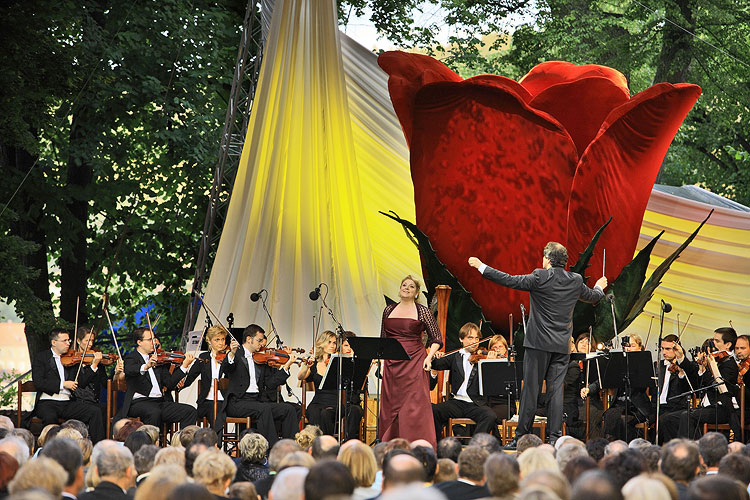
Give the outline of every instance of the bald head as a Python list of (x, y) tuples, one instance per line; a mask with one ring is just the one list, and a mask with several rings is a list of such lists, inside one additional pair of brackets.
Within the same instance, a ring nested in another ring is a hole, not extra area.
[(384, 469), (383, 484), (383, 491), (398, 486), (409, 484), (415, 482), (423, 482), (425, 479), (425, 472), (422, 463), (412, 455), (408, 453), (401, 453), (390, 457)]

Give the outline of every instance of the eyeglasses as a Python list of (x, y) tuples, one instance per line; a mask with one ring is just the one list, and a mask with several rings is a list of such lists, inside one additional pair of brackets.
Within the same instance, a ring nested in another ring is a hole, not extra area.
[(71, 339), (67, 338), (69, 339), (54, 339), (54, 341), (66, 343), (71, 343)]

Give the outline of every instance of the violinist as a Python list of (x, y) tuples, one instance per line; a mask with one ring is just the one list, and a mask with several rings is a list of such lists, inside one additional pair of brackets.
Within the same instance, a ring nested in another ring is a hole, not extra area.
[(479, 349), (477, 343), (480, 339), (480, 331), (478, 326), (471, 321), (462, 326), (459, 332), (459, 339), (464, 347), (453, 354), (444, 355), (439, 351), (431, 363), (432, 370), (450, 370), (449, 379), (452, 393), (447, 401), (432, 405), (433, 415), (438, 442), (440, 439), (440, 434), (450, 418), (469, 418), (476, 422), (475, 432), (497, 434), (496, 415), (479, 394), (479, 384), (477, 363), (471, 364), (470, 357)]
[[(585, 412), (579, 406), (579, 402), (588, 396), (588, 389), (581, 386), (585, 384), (585, 362), (577, 360), (571, 360), (568, 364), (563, 383), (563, 411), (567, 433), (578, 438), (585, 438), (585, 422), (581, 420), (580, 415)], [(582, 333), (573, 339), (571, 335), (571, 353), (588, 353), (590, 350), (588, 333)], [(592, 398), (593, 406), (592, 410), (600, 415), (604, 410), (596, 407), (601, 404), (601, 398)], [(546, 416), (546, 404), (548, 400), (547, 394), (540, 394), (540, 402), (544, 402), (544, 415)], [(592, 434), (594, 438), (601, 435), (598, 429), (594, 428)], [(592, 390), (598, 395), (598, 386), (592, 386)], [(596, 417), (591, 419), (592, 423), (599, 421)]]
[[(673, 397), (686, 392), (697, 383), (697, 375), (698, 367), (694, 362), (687, 359), (677, 335), (671, 334), (663, 337), (661, 345), (661, 353), (663, 360), (660, 365), (655, 364), (655, 372), (657, 373), (660, 390), (659, 402), (660, 406), (660, 434), (659, 438), (666, 442), (678, 435), (680, 417), (682, 413), (686, 411), (690, 402), (688, 396), (677, 400), (672, 399)], [(656, 398), (652, 397), (652, 406), (655, 413)], [(654, 392), (654, 396), (658, 393)]]
[(190, 354), (186, 354), (179, 367), (170, 374), (170, 364), (159, 364), (159, 357), (155, 351), (155, 337), (151, 330), (141, 327), (133, 330), (133, 337), (137, 348), (124, 356), (124, 371), (127, 387), (124, 403), (115, 420), (128, 416), (140, 418), (143, 423), (160, 427), (162, 423), (172, 423), (179, 422), (181, 428), (195, 424), (196, 420), (196, 410), (192, 406), (174, 402), (171, 393), (184, 377), (195, 358)]
[[(80, 384), (73, 393), (75, 399), (84, 403), (97, 406), (106, 419), (106, 404), (101, 403), (101, 392), (107, 385), (108, 376), (104, 365), (112, 363), (103, 360), (103, 353), (94, 346), (96, 337), (91, 326), (80, 326), (76, 332), (75, 349), (70, 349), (69, 354), (75, 353), (80, 357), (86, 355), (83, 362), (89, 365), (94, 374), (88, 384), (84, 386)], [(124, 379), (123, 361), (110, 354), (106, 356), (111, 360), (116, 359), (113, 375), (114, 379)], [(75, 365), (77, 370), (77, 362)]]
[(95, 373), (90, 366), (82, 366), (79, 374), (77, 365), (63, 366), (61, 358), (70, 348), (71, 340), (69, 331), (56, 328), (51, 331), (49, 337), (51, 349), (39, 352), (34, 356), (32, 364), (32, 379), (37, 390), (34, 414), (41, 419), (44, 425), (57, 424), (59, 419), (76, 419), (88, 424), (90, 439), (95, 443), (105, 438), (105, 432), (103, 416), (98, 407), (73, 399), (73, 393), (79, 386), (86, 387)]
[[(221, 376), (221, 363), (228, 350), (226, 345), (227, 331), (222, 325), (215, 325), (207, 329), (205, 336), (208, 346), (208, 351), (200, 354), (197, 359), (199, 362), (193, 363), (188, 372), (184, 386), (189, 387), (197, 377), (201, 376), (201, 389), (197, 397), (197, 417), (200, 421), (205, 416), (218, 435), (223, 429), (223, 425), (214, 425), (214, 414), (213, 410), (214, 400), (214, 384)], [(219, 407), (224, 399), (223, 391), (217, 391), (217, 400)], [(224, 421), (217, 418), (218, 423)]]
[[(506, 419), (515, 414), (515, 398), (512, 393), (508, 395), (490, 396), (486, 398), (486, 405), (492, 409), (495, 413), (498, 421)], [(509, 359), (509, 348), (507, 340), (501, 335), (494, 335), (488, 342), (488, 350), (486, 355), (486, 359)]]
[[(690, 412), (685, 411), (680, 414), (678, 437), (689, 437), (697, 440), (696, 431), (702, 428), (702, 423), (717, 424), (726, 424), (731, 422), (733, 413), (738, 408), (735, 397), (737, 393), (737, 384), (739, 373), (738, 365), (734, 357), (734, 349), (738, 336), (732, 327), (723, 327), (715, 330), (713, 336), (713, 348), (699, 353), (696, 358), (698, 366), (699, 387), (707, 387), (717, 382), (724, 382), (723, 386), (706, 390), (697, 409)], [(713, 372), (711, 365), (719, 369), (717, 374)], [(734, 433), (739, 437), (739, 427)]]
[[(319, 426), (324, 435), (335, 435), (337, 407), (337, 391), (320, 389), (321, 382), (332, 355), (338, 352), (338, 343), (335, 333), (331, 331), (323, 331), (316, 337), (314, 359), (310, 365), (303, 364), (298, 373), (298, 379), (313, 383), (315, 388), (315, 395), (307, 407), (306, 414), (310, 424)], [(347, 423), (347, 429), (352, 427)]]
[(274, 403), (261, 401), (261, 391), (268, 387), (276, 387), (284, 383), (289, 376), (289, 368), (296, 359), (296, 355), (291, 353), (280, 369), (273, 368), (267, 364), (256, 363), (252, 356), (260, 351), (264, 341), (264, 331), (259, 325), (251, 324), (243, 332), (240, 338), (242, 345), (232, 338), (230, 350), (222, 364), (222, 370), (229, 378), (229, 388), (222, 409), (228, 416), (244, 417), (249, 415), (255, 428), (268, 440), (271, 446), (279, 439), (273, 421), (280, 421), (282, 438), (293, 438), (298, 429), (298, 421), (294, 407), (283, 403)]
[[(750, 409), (750, 393), (748, 393), (750, 384), (750, 336), (746, 335), (738, 335), (735, 346), (735, 355), (738, 362), (738, 385), (744, 385), (746, 395), (745, 400), (746, 414), (748, 409)], [(733, 422), (733, 424), (739, 430), (739, 421)], [(739, 420), (739, 412), (735, 412), (736, 417), (732, 420)]]

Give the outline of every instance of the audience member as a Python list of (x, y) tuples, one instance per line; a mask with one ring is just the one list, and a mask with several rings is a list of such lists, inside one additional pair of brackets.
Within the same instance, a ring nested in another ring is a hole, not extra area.
[(52, 459), (62, 466), (67, 474), (67, 478), (63, 490), (63, 497), (75, 499), (84, 486), (84, 481), (83, 458), (78, 445), (75, 441), (64, 437), (56, 437), (48, 442), (42, 451), (40, 452), (40, 456), (44, 456)]
[(516, 455), (519, 456), (528, 449), (537, 447), (543, 444), (543, 442), (541, 438), (535, 434), (530, 433), (522, 436), (518, 439), (516, 450)]
[(68, 478), (68, 474), (63, 467), (50, 457), (38, 457), (30, 460), (20, 467), (8, 486), (8, 490), (11, 495), (28, 490), (38, 488), (47, 492), (56, 499), (61, 498), (62, 493)]
[(485, 498), (491, 494), (485, 485), (485, 478), (484, 465), (489, 455), (486, 449), (478, 446), (469, 446), (463, 450), (459, 456), (458, 467), (458, 479), (454, 481), (448, 481), (439, 483), (433, 486), (438, 489), (446, 496), (448, 500), (470, 500), (480, 498)]
[(644, 476), (654, 479), (662, 483), (667, 489), (670, 495), (671, 500), (679, 500), (679, 494), (675, 482), (668, 477), (662, 473), (658, 472), (652, 472), (654, 473), (645, 474)]
[(535, 447), (526, 450), (518, 456), (518, 460), (520, 468), (520, 477), (522, 479), (528, 475), (539, 470), (550, 470), (559, 472), (559, 468), (554, 456), (549, 452), (539, 447)]
[(468, 446), (479, 446), (483, 448), (490, 454), (501, 451), (502, 447), (498, 439), (494, 436), (488, 433), (477, 433), (473, 435), (468, 444)]
[(698, 447), (701, 458), (706, 470), (706, 475), (717, 474), (719, 463), (723, 456), (728, 455), (728, 440), (723, 434), (716, 432), (708, 432), (698, 440)]
[(128, 500), (127, 490), (134, 485), (136, 474), (133, 461), (133, 456), (129, 449), (123, 446), (109, 445), (107, 439), (96, 444), (93, 455), (93, 463), (100, 481), (94, 489), (79, 496), (80, 500)]
[(254, 482), (258, 494), (264, 499), (268, 498), (268, 494), (277, 474), (280, 469), (280, 465), (282, 461), (287, 455), (296, 451), (301, 451), (300, 447), (293, 439), (281, 439), (274, 444), (269, 453), (268, 459), (269, 471), (269, 475)]
[(590, 456), (598, 463), (604, 456), (605, 449), (609, 442), (606, 438), (595, 438), (590, 440), (586, 444), (586, 448)]
[(269, 469), (266, 457), (268, 450), (268, 442), (265, 437), (258, 433), (252, 432), (244, 435), (241, 439), (239, 444), (240, 458), (235, 478), (235, 482), (242, 481), (254, 482), (269, 476)]
[(732, 478), (719, 475), (708, 475), (697, 479), (691, 483), (686, 496), (686, 500), (746, 500), (749, 498), (746, 488)]
[(424, 483), (424, 468), (419, 460), (415, 458), (412, 453), (401, 450), (395, 450), (385, 456), (384, 460), (382, 492), (384, 493), (389, 490), (410, 484), (414, 482)]
[(642, 450), (643, 448), (647, 448), (653, 445), (652, 444), (651, 442), (645, 439), (641, 438), (635, 438), (628, 444), (629, 448)]
[(520, 488), (522, 494), (533, 486), (543, 486), (548, 488), (561, 500), (570, 500), (571, 491), (570, 486), (566, 478), (559, 472), (548, 470), (539, 470), (525, 477), (520, 484)]
[(281, 462), (278, 469), (279, 472), (290, 467), (304, 467), (308, 469), (312, 467), (316, 462), (314, 458), (308, 453), (304, 451), (296, 451), (286, 455)]
[(457, 463), (459, 455), (462, 449), (462, 445), (458, 439), (454, 437), (447, 437), (440, 440), (437, 445), (437, 455), (438, 459), (445, 458), (451, 459), (453, 462)]
[(452, 481), (457, 479), (457, 464), (452, 460), (448, 458), (439, 458), (435, 475), (433, 479), (433, 484), (448, 481)]
[(210, 490), (201, 484), (193, 483), (185, 483), (173, 489), (170, 494), (166, 496), (166, 500), (214, 500), (218, 498), (227, 498), (227, 496), (212, 494)]
[(623, 500), (622, 493), (606, 472), (598, 470), (594, 470), (583, 473), (573, 486), (571, 493), (571, 498), (578, 500)]
[(620, 451), (613, 455), (605, 456), (603, 460), (599, 463), (601, 469), (608, 473), (620, 490), (628, 480), (642, 473), (647, 471), (646, 459), (638, 450), (626, 448), (625, 450)]
[[(197, 457), (193, 466), (193, 476), (196, 482), (203, 485), (213, 494), (218, 498), (225, 498), (225, 492), (235, 476), (236, 470), (236, 466), (230, 457), (223, 452), (215, 448), (209, 448)], [(191, 448), (198, 445), (194, 442)]]
[(560, 471), (564, 470), (569, 461), (576, 457), (580, 457), (582, 456), (589, 457), (588, 453), (584, 446), (574, 443), (569, 442), (558, 448), (556, 455), (556, 460)]
[(199, 443), (204, 444), (209, 448), (213, 447), (217, 447), (218, 441), (218, 435), (213, 429), (209, 428), (199, 428), (194, 434), (191, 444), (195, 443)]
[(142, 422), (133, 419), (127, 418), (118, 420), (113, 427), (113, 440), (120, 442), (124, 442), (128, 436), (143, 426)]
[(667, 488), (663, 483), (656, 479), (651, 478), (645, 475), (640, 475), (630, 479), (622, 488), (622, 493), (625, 500), (671, 500), (671, 495)]
[(412, 448), (412, 452), (417, 459), (422, 463), (425, 470), (425, 482), (431, 484), (433, 483), (437, 465), (437, 457), (431, 446), (418, 446)]
[(18, 471), (19, 465), (15, 458), (6, 452), (0, 452), (0, 498), (4, 498), (7, 494), (8, 485)]
[(700, 458), (698, 446), (695, 442), (685, 439), (673, 439), (663, 446), (660, 464), (660, 471), (675, 482), (678, 492), (680, 500), (685, 500), (687, 496), (688, 485), (697, 475), (700, 469)]
[(337, 457), (339, 449), (339, 445), (337, 441), (333, 436), (327, 435), (321, 435), (313, 440), (310, 450), (312, 457), (317, 461), (327, 458), (334, 459)]
[(245, 481), (241, 481), (232, 483), (227, 491), (229, 498), (235, 498), (239, 500), (258, 500), (258, 496), (255, 487), (251, 482)]
[(138, 429), (138, 430), (147, 434), (151, 438), (151, 442), (150, 444), (159, 446), (160, 430), (156, 425), (145, 424)]
[(338, 460), (348, 468), (355, 482), (355, 488), (352, 498), (355, 500), (364, 500), (378, 495), (379, 490), (372, 488), (377, 471), (377, 467), (374, 454), (371, 448), (363, 443), (359, 442), (355, 442), (342, 448)]
[(154, 466), (156, 455), (160, 451), (158, 447), (154, 445), (146, 445), (141, 447), (138, 451), (134, 453), (134, 465), (137, 475), (135, 483), (137, 488), (143, 480), (149, 475), (151, 470)]
[(718, 474), (733, 478), (743, 484), (747, 488), (750, 483), (750, 458), (738, 453), (730, 453), (722, 458), (719, 463), (718, 470)]
[(7, 416), (3, 415), (0, 415), (0, 428), (3, 428), (12, 431), (15, 427), (12, 420)]
[[(134, 500), (144, 500), (161, 499), (169, 497), (175, 489), (186, 482), (187, 477), (183, 469), (178, 470), (177, 466), (173, 465), (166, 465), (155, 467), (147, 479), (145, 479), (135, 492)], [(168, 474), (171, 470), (172, 474)]]
[(30, 456), (29, 449), (26, 443), (22, 438), (13, 435), (9, 435), (0, 440), (0, 452), (4, 452), (8, 453), (15, 458), (21, 468), (29, 460)]
[(180, 445), (186, 449), (188, 449), (192, 443), (196, 432), (202, 428), (196, 425), (188, 425), (180, 430)]
[(328, 459), (324, 459), (314, 465), (309, 471), (305, 479), (304, 486), (304, 500), (324, 500), (331, 497), (340, 496), (350, 497), (353, 493), (355, 488), (355, 482), (350, 472), (344, 464)]
[(160, 449), (155, 455), (153, 467), (165, 465), (177, 465), (184, 470), (185, 468), (185, 448), (181, 447), (171, 447)]
[(587, 455), (583, 456), (577, 456), (568, 461), (562, 472), (572, 486), (578, 478), (585, 472), (589, 470), (597, 469), (597, 463), (594, 459)]
[(651, 446), (640, 448), (639, 450), (643, 455), (646, 461), (648, 471), (654, 473), (659, 471), (659, 462), (661, 458), (662, 450), (660, 446), (656, 445), (649, 445)]
[(306, 452), (312, 445), (313, 440), (318, 437), (323, 435), (322, 431), (318, 426), (314, 425), (306, 425), (301, 431), (295, 434), (295, 440), (300, 447)]
[(492, 497), (511, 497), (518, 493), (519, 487), (520, 468), (518, 462), (514, 456), (501, 452), (497, 452), (490, 455), (484, 463), (484, 475), (486, 480), (485, 485)]
[(194, 463), (198, 456), (208, 449), (208, 446), (202, 443), (196, 443), (191, 441), (191, 445), (185, 449), (185, 471), (189, 477), (193, 477), (193, 467)]
[(132, 433), (126, 438), (124, 442), (124, 446), (130, 450), (133, 455), (143, 446), (154, 444), (151, 438), (146, 432), (142, 432), (140, 429), (137, 431)]
[(305, 480), (310, 470), (303, 467), (290, 467), (278, 473), (278, 475), (269, 492), (269, 500), (299, 500), (304, 498), (305, 488)]
[(604, 451), (604, 457), (615, 455), (629, 449), (628, 445), (625, 441), (619, 440), (615, 440), (606, 445)]
[(734, 441), (728, 444), (728, 453), (730, 454), (740, 452), (744, 449), (745, 445), (745, 444), (739, 441)]
[(29, 455), (33, 457), (36, 450), (36, 440), (33, 434), (30, 430), (23, 428), (16, 428), (11, 430), (11, 434), (24, 440), (27, 445), (29, 449)]
[(89, 429), (87, 425), (83, 422), (79, 420), (75, 419), (68, 419), (60, 425), (61, 429), (71, 428), (76, 430), (84, 438), (90, 438), (89, 433)]

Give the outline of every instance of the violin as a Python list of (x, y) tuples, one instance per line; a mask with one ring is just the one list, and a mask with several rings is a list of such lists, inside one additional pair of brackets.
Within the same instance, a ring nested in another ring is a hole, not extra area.
[[(489, 351), (483, 348), (479, 348), (476, 352), (472, 353), (469, 358), (470, 363), (475, 364), (480, 360), (491, 359), (507, 359), (507, 357), (501, 356), (499, 352), (495, 351)], [(490, 355), (491, 352), (495, 354), (494, 356)]]
[(218, 363), (222, 363), (226, 357), (226, 356), (230, 351), (230, 350), (227, 346), (227, 348), (221, 350), (216, 353), (215, 358), (217, 362)]
[[(185, 353), (177, 351), (166, 351), (158, 348), (155, 352), (157, 356), (157, 365), (172, 364), (176, 364), (178, 365), (183, 363), (185, 359)], [(206, 362), (209, 361), (205, 359), (195, 358), (195, 361), (202, 362)]]
[(288, 362), (291, 354), (283, 350), (265, 348), (252, 354), (253, 361), (258, 364), (267, 364), (273, 368), (279, 368)]
[[(94, 360), (96, 352), (102, 352), (97, 348), (91, 348), (85, 353), (71, 349), (60, 357), (62, 365), (66, 367), (81, 363), (83, 358), (83, 364), (87, 365), (91, 365)], [(103, 366), (109, 366), (115, 363), (119, 359), (114, 353), (103, 353), (99, 364)]]

